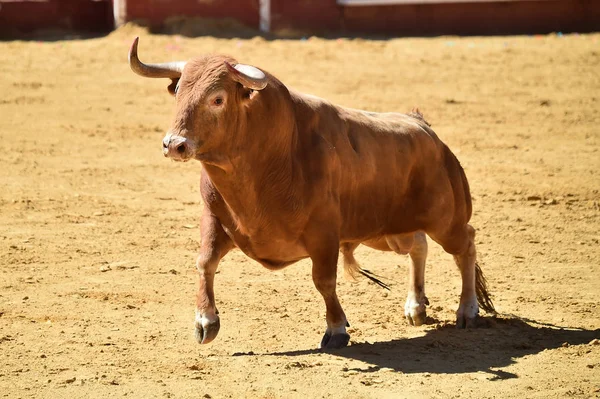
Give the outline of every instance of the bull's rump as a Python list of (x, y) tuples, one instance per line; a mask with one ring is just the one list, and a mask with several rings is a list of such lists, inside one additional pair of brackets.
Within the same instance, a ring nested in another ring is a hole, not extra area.
[(340, 209), (342, 218), (341, 239), (345, 241), (363, 241), (387, 235), (406, 233), (421, 230), (438, 230), (466, 224), (471, 217), (471, 200), (467, 181), (459, 162), (448, 148), (427, 125), (408, 116), (400, 114), (370, 114), (368, 118), (375, 122), (370, 125), (364, 124), (364, 117), (360, 114), (360, 124), (347, 123), (348, 129), (336, 145), (340, 163), (339, 191), (340, 195)]

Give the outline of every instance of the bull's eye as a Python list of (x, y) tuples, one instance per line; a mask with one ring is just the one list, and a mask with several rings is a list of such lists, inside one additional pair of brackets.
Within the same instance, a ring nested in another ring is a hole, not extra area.
[(213, 105), (218, 106), (222, 105), (223, 103), (223, 98), (219, 97), (216, 97), (213, 101)]

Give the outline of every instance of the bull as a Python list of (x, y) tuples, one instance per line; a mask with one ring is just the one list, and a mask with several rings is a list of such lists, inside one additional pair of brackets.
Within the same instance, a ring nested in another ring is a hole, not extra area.
[(350, 337), (346, 330), (349, 325), (336, 293), (338, 255), (342, 253), (345, 271), (354, 276), (362, 274), (381, 282), (360, 267), (353, 254), (360, 244), (383, 251), (410, 255), (409, 288), (404, 311), (408, 322), (415, 325), (424, 324), (428, 302), (424, 288), (424, 271), (428, 247), (426, 234), (454, 258), (462, 278), (462, 289), (455, 321), (458, 328), (475, 326), (480, 307), (489, 312), (495, 311), (484, 277), (476, 259), (475, 230), (469, 223), (472, 207), (469, 185), (464, 171), (456, 157), (434, 132), (418, 110), (410, 113), (376, 113), (339, 106), (317, 97), (293, 91), (274, 76), (256, 67), (239, 63), (229, 56), (209, 55), (182, 62), (147, 64), (138, 59), (138, 37), (129, 51), (129, 63), (134, 72), (145, 77), (171, 79), (168, 91), (175, 97), (176, 109), (173, 122), (162, 142), (163, 154), (176, 161), (201, 161), (200, 190), (203, 202), (200, 225), (201, 245), (196, 264), (199, 274), (194, 337), (203, 344), (213, 341), (219, 332), (220, 324), (214, 293), (214, 277), (220, 260), (236, 246), (249, 257), (271, 270), (278, 270), (305, 258), (312, 260), (312, 279), (326, 306), (326, 329), (319, 347), (331, 349), (347, 346)]

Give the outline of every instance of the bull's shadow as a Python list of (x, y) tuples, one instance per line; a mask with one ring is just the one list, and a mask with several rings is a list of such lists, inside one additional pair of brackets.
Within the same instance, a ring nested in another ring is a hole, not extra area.
[[(516, 378), (515, 374), (493, 369), (505, 367), (515, 362), (517, 358), (568, 345), (586, 344), (596, 338), (600, 338), (600, 329), (596, 330), (573, 329), (545, 324), (522, 318), (502, 316), (481, 318), (482, 325), (479, 329), (457, 330), (453, 324), (443, 325), (429, 331), (422, 337), (402, 339), (374, 343), (362, 342), (354, 343), (349, 347), (329, 352), (333, 355), (362, 361), (370, 365), (363, 368), (354, 368), (360, 372), (373, 372), (383, 368), (387, 368), (406, 373), (461, 373), (482, 371), (494, 374), (494, 379)], [(243, 356), (298, 356), (321, 353), (319, 350), (301, 350), (261, 354), (249, 353), (239, 353), (235, 355)]]

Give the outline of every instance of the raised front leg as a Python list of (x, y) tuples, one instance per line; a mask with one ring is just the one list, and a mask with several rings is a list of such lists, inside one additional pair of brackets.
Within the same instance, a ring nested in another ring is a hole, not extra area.
[(315, 286), (324, 299), (326, 307), (326, 318), (327, 326), (326, 331), (321, 341), (320, 348), (331, 349), (341, 348), (347, 346), (350, 337), (346, 330), (348, 323), (346, 317), (337, 297), (336, 290), (337, 266), (339, 246), (339, 241), (336, 235), (332, 234), (324, 236), (322, 231), (320, 235), (312, 234), (305, 240), (308, 252), (313, 262), (312, 269), (312, 276)]
[(213, 284), (216, 271), (220, 260), (235, 246), (223, 229), (218, 219), (207, 210), (205, 209), (201, 218), (201, 245), (199, 255), (196, 263), (199, 274), (199, 282), (197, 296), (195, 327), (195, 336), (198, 343), (205, 344), (210, 342), (215, 339), (219, 331), (220, 325), (218, 313), (215, 303)]
[(412, 247), (409, 252), (410, 259), (409, 278), (409, 283), (407, 299), (405, 305), (405, 317), (411, 325), (419, 326), (425, 323), (426, 319), (426, 307), (429, 303), (424, 291), (424, 280), (425, 266), (428, 248), (425, 232), (416, 232), (414, 235), (414, 241)]

